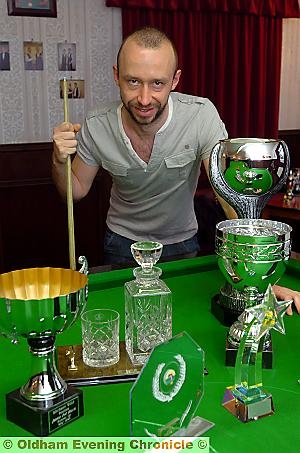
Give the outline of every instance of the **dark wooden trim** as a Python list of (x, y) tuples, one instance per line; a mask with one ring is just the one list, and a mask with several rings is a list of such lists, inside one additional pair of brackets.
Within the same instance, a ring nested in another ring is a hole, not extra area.
[(300, 136), (300, 129), (293, 129), (289, 130), (280, 130), (278, 133), (279, 137), (283, 136), (296, 135)]
[(49, 150), (50, 148), (51, 150), (53, 145), (52, 142), (35, 142), (31, 143), (22, 143), (4, 144), (0, 144), (0, 151), (3, 152), (14, 152), (19, 151), (17, 152), (28, 151), (38, 151), (44, 149)]

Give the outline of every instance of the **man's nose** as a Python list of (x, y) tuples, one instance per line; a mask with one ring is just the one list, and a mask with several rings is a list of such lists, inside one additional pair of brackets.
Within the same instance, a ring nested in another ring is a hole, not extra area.
[(151, 91), (148, 86), (144, 85), (140, 88), (140, 91), (138, 97), (138, 102), (142, 105), (146, 106), (150, 104), (151, 102)]

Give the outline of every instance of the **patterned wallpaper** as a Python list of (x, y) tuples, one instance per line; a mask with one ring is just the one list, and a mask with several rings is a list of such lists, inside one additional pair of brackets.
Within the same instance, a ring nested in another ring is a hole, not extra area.
[[(53, 126), (63, 120), (63, 101), (60, 97), (59, 81), (64, 77), (75, 80), (84, 80), (84, 98), (69, 100), (70, 121), (82, 122), (87, 111), (96, 106), (99, 102), (118, 98), (118, 91), (113, 81), (112, 68), (121, 40), (121, 11), (117, 8), (107, 8), (104, 0), (57, 0), (57, 18), (8, 16), (7, 9), (7, 0), (0, 0), (0, 42), (9, 42), (10, 70), (0, 70), (0, 144), (51, 141)], [(24, 42), (41, 42), (43, 46), (43, 70), (24, 70)], [(63, 45), (70, 43), (75, 44), (76, 71), (60, 71), (58, 64), (58, 43)]]

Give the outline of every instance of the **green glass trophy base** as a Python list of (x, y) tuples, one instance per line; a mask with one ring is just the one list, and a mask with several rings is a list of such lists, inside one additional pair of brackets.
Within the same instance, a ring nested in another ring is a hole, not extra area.
[[(225, 362), (226, 366), (230, 366), (234, 367), (236, 363), (236, 359), (238, 348), (230, 343), (227, 337), (226, 342), (226, 355)], [(262, 358), (262, 364), (263, 368), (268, 369), (272, 369), (273, 361), (273, 351), (271, 337), (270, 340), (268, 347), (264, 350), (263, 349)]]
[(251, 402), (246, 402), (239, 399), (233, 394), (234, 387), (230, 387), (226, 389), (222, 404), (224, 408), (233, 414), (238, 419), (243, 422), (247, 422), (251, 421), (256, 420), (265, 416), (272, 415), (274, 414), (274, 408), (273, 404), (272, 395), (268, 394), (262, 399)]
[(6, 395), (6, 416), (8, 420), (37, 436), (42, 437), (48, 436), (50, 434), (82, 416), (84, 411), (83, 406), (83, 395), (81, 390), (68, 386), (66, 391), (62, 399), (51, 404), (51, 400), (49, 400), (49, 407), (45, 408), (36, 407), (29, 404), (20, 396), (20, 389), (15, 390)]

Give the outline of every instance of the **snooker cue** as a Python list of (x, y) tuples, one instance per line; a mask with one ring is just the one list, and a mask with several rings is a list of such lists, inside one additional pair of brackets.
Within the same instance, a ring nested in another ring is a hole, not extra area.
[[(69, 255), (70, 267), (72, 270), (76, 270), (75, 251), (74, 221), (73, 210), (72, 180), (71, 171), (71, 158), (68, 154), (66, 165), (67, 192), (67, 200), (68, 222), (68, 226), (69, 248)], [(69, 117), (68, 94), (68, 87), (67, 80), (64, 76), (63, 83), (63, 94), (64, 116), (64, 122), (69, 122)]]

